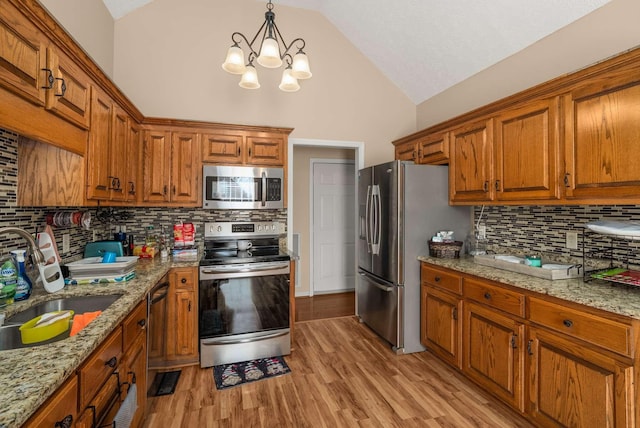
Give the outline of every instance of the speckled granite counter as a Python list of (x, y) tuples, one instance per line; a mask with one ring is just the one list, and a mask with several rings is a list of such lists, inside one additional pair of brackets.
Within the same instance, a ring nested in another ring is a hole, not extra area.
[(63, 297), (94, 295), (123, 294), (97, 318), (75, 336), (51, 344), (14, 350), (0, 351), (0, 427), (18, 427), (25, 422), (62, 383), (73, 374), (80, 365), (144, 298), (149, 290), (173, 267), (198, 266), (198, 261), (188, 262), (162, 262), (157, 258), (153, 260), (140, 259), (136, 267), (136, 278), (125, 283), (90, 285), (69, 285), (57, 293), (49, 294), (42, 289), (37, 289), (28, 301), (16, 303), (3, 309), (8, 316), (41, 302)]
[(582, 278), (552, 281), (499, 269), (474, 263), (472, 256), (458, 259), (450, 259), (434, 258), (427, 256), (419, 256), (419, 260), (483, 278), (531, 291), (555, 297), (561, 299), (618, 314), (640, 319), (640, 287), (636, 288), (619, 284), (615, 284), (601, 280), (583, 281)]

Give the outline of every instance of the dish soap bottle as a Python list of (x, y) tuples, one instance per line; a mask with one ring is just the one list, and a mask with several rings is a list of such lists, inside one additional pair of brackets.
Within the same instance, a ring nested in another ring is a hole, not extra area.
[(17, 276), (16, 293), (13, 300), (18, 301), (25, 300), (29, 298), (32, 292), (32, 284), (29, 278), (26, 273), (25, 260), (25, 250), (15, 250), (10, 252), (15, 256), (17, 268)]

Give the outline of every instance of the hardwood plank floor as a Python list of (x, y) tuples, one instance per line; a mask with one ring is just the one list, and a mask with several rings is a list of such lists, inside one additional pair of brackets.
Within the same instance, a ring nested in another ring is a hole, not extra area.
[(487, 395), (427, 352), (396, 356), (386, 344), (353, 316), (296, 323), (294, 342), (295, 352), (284, 358), (292, 370), (290, 374), (220, 391), (215, 388), (212, 368), (202, 369), (197, 366), (184, 368), (174, 395), (149, 398), (147, 419), (144, 426), (150, 428), (163, 427), (329, 427), (532, 427), (528, 422)]
[(295, 322), (314, 320), (318, 319), (331, 318), (353, 315), (355, 314), (355, 292), (350, 292), (316, 295), (312, 297), (300, 297), (296, 298), (295, 307)]

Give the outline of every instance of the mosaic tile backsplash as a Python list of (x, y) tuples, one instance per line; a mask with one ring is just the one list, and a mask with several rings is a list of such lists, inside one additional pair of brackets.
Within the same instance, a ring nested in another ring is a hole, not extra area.
[[(603, 220), (640, 222), (640, 205), (621, 205), (619, 206), (496, 206), (474, 207), (474, 222), (486, 225), (487, 231), (487, 248), (495, 253), (526, 254), (539, 254), (550, 260), (561, 262), (583, 260), (583, 243), (590, 260), (599, 257), (607, 259), (611, 257), (620, 264), (640, 265), (640, 242), (621, 239), (615, 239), (585, 231), (585, 224), (592, 221)], [(578, 249), (571, 250), (566, 248), (566, 232), (578, 232)]]
[[(85, 230), (79, 226), (59, 227), (52, 228), (63, 263), (75, 260), (81, 257), (86, 243), (92, 241), (95, 235), (96, 240), (113, 239), (113, 234), (121, 230), (133, 235), (136, 243), (143, 243), (147, 226), (152, 226), (158, 236), (164, 228), (168, 237), (172, 237), (174, 223), (191, 222), (196, 225), (196, 241), (201, 241), (203, 237), (202, 223), (217, 221), (279, 221), (287, 223), (287, 210), (241, 210), (233, 211), (154, 207), (108, 208), (65, 207), (60, 209), (56, 207), (17, 207), (17, 159), (18, 135), (0, 128), (0, 228), (14, 226), (22, 228), (32, 233), (43, 230), (46, 226), (46, 214), (56, 212), (90, 211), (92, 220), (90, 230)], [(13, 235), (0, 235), (0, 255), (7, 254), (12, 250), (26, 248), (26, 242), (20, 237)], [(65, 233), (70, 235), (70, 252), (62, 253), (62, 238)]]

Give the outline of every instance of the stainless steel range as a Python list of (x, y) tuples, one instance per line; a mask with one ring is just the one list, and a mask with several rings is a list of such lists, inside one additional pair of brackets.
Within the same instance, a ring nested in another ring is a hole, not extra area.
[(199, 281), (199, 327), (201, 367), (206, 367), (280, 355), (289, 354), (291, 347), (289, 307), (289, 254), (279, 248), (279, 240), (285, 232), (284, 224), (275, 222), (218, 222), (205, 224), (205, 252), (200, 262)]

